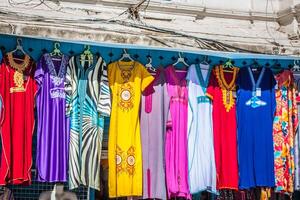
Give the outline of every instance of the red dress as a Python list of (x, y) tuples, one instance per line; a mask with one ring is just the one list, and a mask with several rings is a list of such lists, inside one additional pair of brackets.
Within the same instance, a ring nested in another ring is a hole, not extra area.
[(0, 169), (0, 185), (13, 184), (23, 184), (28, 185), (31, 181), (32, 149), (32, 138), (34, 127), (34, 100), (37, 87), (33, 78), (34, 68), (33, 60), (29, 56), (25, 56), (24, 61), (18, 62), (14, 60), (12, 54), (7, 54), (4, 59), (0, 69), (0, 97), (3, 104), (0, 120), (1, 124), (1, 129), (2, 147)]
[(209, 83), (207, 90), (207, 96), (212, 99), (213, 107), (213, 121), (214, 143), (215, 158), (216, 162), (217, 180), (217, 189), (238, 189), (238, 172), (237, 149), (237, 135), (236, 131), (237, 127), (236, 120), (236, 111), (235, 94), (236, 87), (235, 83), (237, 75), (239, 68), (234, 68), (232, 73), (228, 72), (224, 72), (222, 66), (217, 66), (213, 69), (213, 73), (211, 75)]

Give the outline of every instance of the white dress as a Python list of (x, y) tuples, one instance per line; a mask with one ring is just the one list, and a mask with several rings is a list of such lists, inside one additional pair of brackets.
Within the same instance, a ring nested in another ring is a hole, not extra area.
[(195, 194), (202, 191), (207, 191), (216, 193), (216, 170), (214, 153), (213, 138), (212, 113), (212, 105), (210, 99), (205, 95), (211, 69), (208, 65), (199, 64), (201, 65), (190, 65), (187, 77), (188, 85), (188, 97), (189, 101), (188, 112), (188, 150), (189, 172), (189, 185), (191, 194)]

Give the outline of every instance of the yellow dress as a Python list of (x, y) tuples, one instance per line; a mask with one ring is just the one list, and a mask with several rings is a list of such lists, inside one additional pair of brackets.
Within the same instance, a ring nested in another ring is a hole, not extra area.
[(110, 121), (108, 150), (109, 168), (109, 197), (111, 198), (125, 196), (142, 196), (142, 187), (143, 183), (142, 178), (142, 157), (140, 133), (139, 111), (140, 105), (141, 93), (154, 79), (141, 63), (134, 61), (127, 62), (123, 61), (119, 61), (110, 64), (108, 67), (108, 75), (109, 83), (112, 95), (112, 109)]

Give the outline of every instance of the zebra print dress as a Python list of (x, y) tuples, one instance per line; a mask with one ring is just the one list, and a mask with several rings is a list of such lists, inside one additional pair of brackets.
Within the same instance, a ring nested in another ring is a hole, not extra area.
[(95, 189), (100, 190), (100, 162), (103, 130), (104, 126), (104, 117), (110, 115), (111, 105), (110, 96), (110, 92), (108, 84), (106, 63), (100, 56), (97, 60), (95, 57), (92, 65), (88, 66), (81, 62), (79, 56), (75, 56), (70, 59), (67, 70), (65, 86), (66, 92), (66, 112), (70, 119), (69, 166), (69, 183), (70, 189), (78, 188), (81, 184)]

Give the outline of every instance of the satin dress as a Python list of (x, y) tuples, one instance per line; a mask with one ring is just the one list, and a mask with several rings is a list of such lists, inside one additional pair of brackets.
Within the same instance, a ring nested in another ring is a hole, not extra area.
[(36, 151), (37, 153), (36, 158), (37, 180), (43, 182), (66, 182), (68, 179), (67, 173), (68, 169), (69, 130), (69, 120), (66, 116), (65, 109), (66, 111), (66, 102), (65, 97), (66, 97), (64, 84), (69, 56), (62, 56), (60, 61), (54, 60), (50, 54), (44, 54), (41, 58), (37, 65), (37, 69), (35, 72), (35, 79), (38, 84), (38, 89), (36, 101), (37, 113), (37, 147)]
[(168, 198), (177, 197), (191, 198), (189, 189), (188, 172), (188, 144), (187, 129), (188, 107), (188, 94), (186, 77), (187, 73), (186, 71), (182, 71), (176, 72), (174, 66), (170, 65), (165, 70), (167, 84), (167, 88), (168, 96), (170, 100), (168, 119), (166, 128), (167, 132), (166, 134), (165, 151), (166, 173), (166, 178)]

